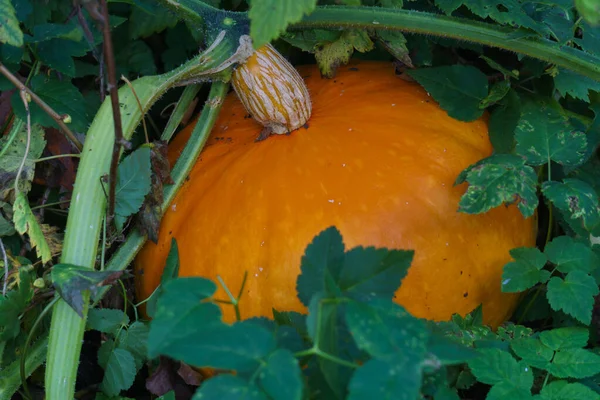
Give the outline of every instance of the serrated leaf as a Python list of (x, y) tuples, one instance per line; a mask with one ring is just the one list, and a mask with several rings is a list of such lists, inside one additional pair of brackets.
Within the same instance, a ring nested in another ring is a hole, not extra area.
[(577, 44), (582, 47), (583, 50), (589, 53), (596, 55), (600, 54), (600, 26), (594, 26), (590, 25), (587, 21), (580, 24), (581, 33), (581, 37), (575, 38), (573, 41)]
[(76, 77), (76, 70), (74, 57), (81, 57), (86, 55), (90, 50), (90, 48), (86, 41), (76, 42), (70, 40), (60, 39), (54, 39), (50, 40), (44, 41), (37, 45), (37, 54), (40, 60), (46, 65), (70, 77)]
[(540, 341), (553, 350), (557, 350), (575, 348), (582, 348), (587, 346), (589, 338), (589, 332), (587, 328), (575, 327), (566, 327), (562, 328), (557, 328), (541, 332), (539, 337)]
[[(86, 132), (92, 117), (87, 114), (84, 98), (80, 91), (72, 83), (67, 80), (59, 80), (46, 77), (43, 73), (32, 77), (30, 84), (30, 88), (55, 111), (60, 115), (68, 114), (71, 118), (70, 128), (76, 131), (82, 132)], [(39, 124), (45, 127), (54, 127), (59, 129), (58, 124), (36, 104), (32, 101), (29, 105), (31, 114), (31, 124)], [(11, 104), (16, 115), (25, 122), (27, 117), (25, 109), (19, 94), (15, 93), (11, 99)]]
[(277, 38), (287, 27), (290, 24), (298, 22), (306, 15), (310, 14), (316, 8), (317, 0), (250, 0), (250, 9), (248, 15), (250, 19), (250, 35), (253, 41), (253, 45), (256, 49), (269, 42)]
[(41, 227), (37, 219), (31, 210), (26, 196), (21, 192), (19, 192), (16, 197), (13, 206), (13, 220), (15, 228), (20, 234), (27, 234), (29, 238), (32, 247), (35, 248), (37, 256), (40, 257), (44, 264), (52, 260), (52, 254)]
[(115, 343), (113, 339), (108, 338), (105, 342), (101, 344), (98, 350), (97, 356), (98, 360), (98, 365), (105, 369), (106, 369), (110, 355), (111, 355), (112, 351), (115, 347)]
[(437, 362), (441, 363), (441, 365), (451, 365), (463, 363), (477, 356), (476, 351), (468, 347), (463, 346), (450, 337), (443, 336), (440, 334), (431, 334), (427, 346), (427, 352), (434, 356)]
[(227, 375), (219, 375), (204, 382), (194, 395), (191, 400), (210, 400), (214, 399), (225, 400), (268, 400), (268, 397), (259, 389), (245, 380), (235, 376), (226, 374)]
[(488, 349), (479, 349), (480, 357), (469, 360), (468, 364), (471, 370), (480, 382), (490, 385), (503, 384), (515, 389), (530, 391), (533, 383), (533, 375), (532, 370), (523, 363), (518, 362), (507, 352), (499, 349), (492, 348)]
[(572, 128), (566, 117), (555, 109), (546, 104), (535, 102), (527, 102), (524, 107), (516, 131), (515, 137), (517, 142), (516, 151), (527, 159), (528, 164), (537, 165), (547, 164), (553, 161), (566, 166), (576, 166), (583, 162), (587, 145), (587, 140), (585, 134)]
[(117, 329), (129, 323), (129, 318), (122, 310), (114, 309), (104, 309), (94, 308), (89, 310), (86, 328), (112, 334), (116, 334)]
[(97, 293), (99, 287), (106, 284), (106, 280), (115, 274), (115, 271), (96, 271), (91, 269), (70, 264), (59, 263), (53, 266), (51, 275), (54, 287), (60, 295), (64, 301), (76, 311), (81, 318), (83, 316), (82, 311), (84, 306), (82, 292), (88, 290), (94, 295)]
[(23, 33), (20, 28), (18, 19), (14, 8), (10, 0), (0, 0), (0, 15), (2, 15), (2, 19), (0, 21), (0, 43), (6, 44), (18, 47), (23, 46)]
[(571, 383), (565, 380), (556, 380), (558, 381), (553, 381), (544, 386), (540, 392), (539, 399), (542, 400), (596, 400), (600, 399), (600, 394), (599, 394), (583, 384), (576, 382)]
[(558, 74), (554, 77), (554, 81), (556, 88), (563, 98), (568, 94), (577, 99), (580, 99), (586, 102), (590, 102), (589, 95), (589, 91), (600, 91), (600, 82), (598, 82), (589, 78), (576, 73), (570, 70), (559, 68)]
[(301, 273), (298, 277), (296, 286), (299, 300), (306, 306), (308, 306), (313, 296), (318, 293), (325, 291), (325, 283), (326, 279), (333, 279), (331, 275), (337, 277), (342, 266), (344, 255), (344, 246), (341, 234), (335, 227), (330, 227), (316, 235), (307, 247), (301, 260)]
[(565, 178), (563, 182), (551, 181), (544, 182), (542, 186), (542, 192), (546, 198), (552, 202), (557, 208), (566, 213), (567, 216), (574, 220), (581, 219), (586, 229), (591, 229), (595, 226), (600, 223), (600, 208), (598, 195), (592, 186), (582, 180), (570, 178)]
[(448, 115), (461, 121), (472, 121), (482, 116), (483, 112), (479, 105), (488, 95), (488, 83), (486, 75), (476, 68), (471, 66), (457, 65), (445, 66), (413, 70), (406, 72), (428, 91), (439, 104), (441, 108), (447, 111)]
[(273, 400), (299, 400), (302, 398), (304, 385), (302, 372), (297, 360), (291, 352), (284, 349), (277, 349), (274, 353), (270, 354), (266, 360), (266, 365), (259, 371), (259, 384), (265, 393)]
[(526, 217), (532, 216), (538, 204), (537, 191), (537, 176), (533, 168), (525, 164), (525, 160), (519, 156), (504, 154), (497, 154), (467, 168), (457, 179), (457, 183), (461, 183), (463, 179), (469, 183), (469, 187), (461, 199), (459, 205), (459, 211), (471, 214), (476, 214), (485, 212), (500, 205), (516, 203), (522, 214)]
[(347, 251), (344, 256), (343, 266), (335, 283), (342, 291), (344, 295), (363, 301), (368, 301), (375, 298), (392, 300), (394, 294), (398, 289), (402, 279), (406, 276), (415, 252), (411, 250), (391, 250), (383, 248), (365, 247), (357, 247)]
[(345, 30), (337, 40), (327, 43), (322, 44), (315, 49), (315, 57), (321, 73), (323, 77), (331, 78), (335, 76), (337, 69), (340, 65), (344, 65), (348, 63), (354, 51), (365, 52), (371, 50), (374, 46), (368, 34), (362, 30), (351, 29)]
[(557, 378), (570, 378), (581, 379), (593, 376), (600, 373), (600, 356), (588, 350), (571, 348), (557, 351), (554, 357), (551, 365), (548, 371)]
[(123, 390), (129, 389), (133, 383), (136, 372), (133, 356), (126, 350), (119, 348), (113, 350), (108, 359), (105, 370), (104, 377), (100, 385), (100, 389), (109, 396), (116, 396)]
[(574, 271), (567, 274), (564, 280), (559, 277), (552, 277), (549, 281), (547, 287), (547, 297), (551, 307), (556, 311), (561, 310), (583, 323), (589, 325), (591, 321), (592, 311), (595, 296), (599, 293), (598, 287), (593, 277), (581, 271)]
[(347, 399), (350, 400), (376, 399), (399, 400), (413, 400), (419, 397), (421, 382), (421, 371), (418, 364), (418, 360), (411, 360), (415, 363), (407, 362), (398, 364), (391, 360), (371, 359), (355, 371), (349, 384), (348, 389), (349, 393)]
[(8, 291), (6, 296), (0, 296), (0, 342), (10, 340), (18, 336), (20, 332), (20, 327), (21, 321), (20, 316), (29, 305), (33, 297), (33, 293), (32, 279), (30, 273), (23, 268), (19, 269), (19, 277), (18, 288)]
[(147, 324), (139, 321), (136, 321), (129, 326), (126, 330), (121, 330), (118, 337), (119, 347), (128, 350), (133, 355), (136, 366), (136, 370), (140, 370), (144, 363), (148, 358), (148, 353), (147, 348), (149, 328)]
[(543, 269), (547, 261), (546, 256), (539, 249), (523, 247), (514, 249), (510, 251), (511, 256), (516, 260), (514, 262), (510, 262), (504, 266), (502, 278), (502, 292), (522, 292), (532, 287), (538, 283), (543, 282), (550, 278), (550, 272)]
[(412, 316), (401, 307), (390, 301), (374, 301), (369, 304), (352, 301), (345, 306), (345, 315), (346, 323), (358, 347), (367, 352), (373, 357), (382, 360), (392, 360), (406, 355), (417, 362), (425, 357), (426, 345), (429, 336), (424, 322)]
[(542, 343), (539, 339), (531, 338), (520, 338), (522, 339), (517, 339), (511, 342), (511, 348), (517, 356), (521, 358), (524, 362), (533, 367), (541, 369), (547, 369), (554, 355), (554, 350)]
[(2, 187), (0, 190), (0, 199), (6, 199), (8, 195), (14, 188), (14, 182), (19, 168), (24, 158), (25, 160), (19, 182), (19, 191), (23, 193), (29, 192), (35, 171), (35, 162), (41, 155), (46, 145), (43, 129), (38, 125), (32, 125), (29, 140), (29, 151), (26, 153), (28, 138), (26, 124), (19, 125), (17, 120), (12, 129), (22, 128), (15, 134), (14, 139), (10, 141), (11, 134), (4, 136), (0, 139), (0, 149), (6, 149), (0, 160), (0, 183)]
[(490, 115), (489, 126), (489, 136), (496, 153), (511, 153), (515, 146), (515, 132), (521, 113), (521, 104), (519, 96), (515, 90), (510, 90), (506, 96), (502, 100), (492, 111)]
[(33, 27), (33, 37), (27, 42), (36, 43), (56, 39), (66, 39), (72, 41), (78, 42), (84, 39), (84, 36), (82, 28), (72, 21), (65, 24), (47, 23), (40, 24)]
[(560, 236), (555, 238), (547, 244), (544, 251), (550, 261), (555, 264), (556, 268), (561, 272), (566, 273), (573, 271), (579, 271), (588, 273), (598, 267), (600, 261), (591, 248), (584, 244), (576, 241), (571, 236)]
[(150, 148), (144, 146), (139, 148), (130, 154), (118, 166), (115, 200), (115, 221), (119, 230), (122, 230), (126, 218), (138, 211), (143, 203), (145, 197), (150, 190), (151, 178)]

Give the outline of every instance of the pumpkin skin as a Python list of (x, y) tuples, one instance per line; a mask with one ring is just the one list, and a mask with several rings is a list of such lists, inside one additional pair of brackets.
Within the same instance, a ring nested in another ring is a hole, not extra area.
[[(519, 295), (500, 293), (502, 267), (511, 260), (510, 249), (535, 245), (537, 222), (535, 217), (524, 219), (515, 206), (502, 206), (480, 215), (470, 215), (457, 212), (460, 198), (467, 188), (465, 184), (454, 186), (455, 179), (464, 168), (492, 153), (485, 118), (467, 124), (450, 118), (419, 85), (399, 78), (389, 63), (356, 61), (339, 69), (335, 79), (322, 79), (316, 66), (299, 67), (312, 97), (313, 110), (309, 125), (286, 135), (272, 136), (262, 142), (254, 142), (262, 127), (247, 115), (240, 101), (232, 93), (228, 96), (208, 142), (184, 185), (162, 219), (158, 244), (148, 242), (134, 262), (138, 295), (141, 300), (150, 295), (159, 283), (172, 238), (178, 241), (181, 276), (203, 276), (214, 280), (219, 274), (233, 294), (239, 292), (245, 270), (249, 273), (239, 306), (242, 318), (257, 316), (272, 317), (272, 310), (307, 312), (297, 297), (296, 282), (304, 249), (319, 232), (333, 225), (340, 230), (347, 250), (358, 245), (415, 250), (413, 262), (394, 299), (415, 316), (438, 321), (447, 320), (455, 313), (465, 315), (483, 303), (484, 322), (496, 328), (511, 315), (519, 299)], [(179, 155), (192, 129), (191, 125), (175, 138), (168, 151), (171, 162)], [(223, 305), (224, 321), (234, 321), (233, 307)], [(219, 287), (216, 298), (227, 299), (225, 292)]]

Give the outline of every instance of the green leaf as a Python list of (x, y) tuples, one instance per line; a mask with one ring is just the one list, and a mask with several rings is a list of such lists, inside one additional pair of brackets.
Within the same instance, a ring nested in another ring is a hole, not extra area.
[(322, 44), (315, 49), (315, 57), (321, 73), (323, 77), (331, 78), (335, 76), (338, 67), (348, 63), (354, 51), (365, 52), (372, 50), (374, 45), (369, 36), (364, 30), (349, 29), (344, 31), (339, 38), (334, 41)]
[[(91, 116), (87, 115), (84, 97), (80, 90), (67, 80), (60, 80), (47, 77), (42, 73), (31, 78), (30, 88), (55, 111), (60, 115), (69, 115), (72, 121), (69, 125), (71, 129), (81, 132), (85, 132), (91, 122)], [(39, 124), (46, 127), (54, 127), (59, 129), (58, 124), (32, 101), (29, 105), (31, 113), (31, 120), (32, 124)], [(12, 97), (11, 104), (16, 115), (25, 122), (27, 117), (25, 109), (19, 94), (15, 93)]]
[(483, 112), (479, 105), (488, 95), (488, 83), (486, 75), (476, 68), (471, 66), (457, 65), (427, 68), (408, 71), (408, 74), (412, 77), (428, 91), (439, 104), (451, 117), (463, 121), (472, 121), (482, 116)]
[(0, 15), (2, 15), (2, 19), (0, 21), (0, 43), (6, 44), (18, 47), (23, 46), (23, 33), (19, 26), (19, 21), (16, 15), (15, 9), (11, 3), (11, 0), (0, 0)]
[(143, 203), (146, 196), (150, 190), (151, 184), (151, 176), (150, 147), (144, 146), (139, 148), (127, 156), (118, 166), (115, 201), (115, 222), (120, 231), (123, 228), (126, 218), (138, 211)]
[(574, 130), (566, 117), (554, 108), (540, 102), (529, 102), (524, 105), (520, 120), (516, 129), (517, 152), (525, 157), (530, 165), (538, 165), (547, 164), (553, 161), (566, 166), (576, 166), (583, 162), (587, 144), (585, 133)]
[(505, 79), (494, 84), (491, 89), (487, 97), (481, 101), (479, 107), (483, 109), (495, 104), (502, 100), (508, 93), (511, 89), (511, 83), (509, 79)]
[(306, 248), (303, 256), (301, 260), (301, 273), (298, 277), (296, 286), (299, 300), (306, 306), (308, 306), (313, 296), (318, 293), (325, 291), (325, 280), (330, 279), (337, 280), (344, 258), (344, 246), (341, 234), (335, 227), (330, 227), (318, 234)]
[(203, 301), (211, 297), (216, 290), (216, 286), (212, 281), (198, 277), (175, 278), (163, 285), (162, 291), (158, 299), (156, 312), (150, 324), (150, 330), (148, 340), (148, 353), (151, 358), (158, 356), (163, 349), (169, 347), (171, 342), (176, 343), (182, 338), (197, 334), (198, 324), (219, 323), (222, 315), (217, 305)]
[(22, 267), (19, 271), (19, 280), (17, 288), (7, 292), (6, 296), (0, 296), (0, 342), (10, 340), (18, 336), (20, 332), (20, 327), (21, 321), (20, 316), (30, 304), (34, 294), (31, 275)]
[(547, 346), (538, 339), (530, 338), (520, 338), (511, 342), (511, 348), (517, 356), (521, 358), (524, 362), (533, 367), (541, 369), (548, 369), (555, 351)]
[(577, 220), (581, 219), (585, 227), (590, 230), (595, 226), (600, 223), (600, 208), (598, 195), (592, 186), (582, 180), (570, 178), (565, 178), (563, 182), (551, 181), (544, 182), (542, 186), (542, 192), (546, 198), (573, 220)]
[(226, 375), (219, 375), (204, 382), (192, 398), (192, 400), (207, 400), (211, 399), (228, 400), (268, 400), (267, 396), (255, 386), (240, 378), (232, 375), (224, 374)]
[(555, 276), (550, 279), (547, 286), (547, 297), (551, 307), (556, 311), (561, 310), (587, 325), (591, 323), (592, 310), (594, 302), (594, 298), (599, 292), (598, 287), (593, 277), (581, 271), (572, 271), (566, 275), (565, 279)]
[(150, 47), (143, 40), (137, 40), (133, 41), (128, 41), (127, 46), (123, 46), (115, 55), (117, 66), (117, 74), (126, 76), (133, 75), (153, 75), (157, 73), (157, 68), (155, 62), (154, 55)]
[(253, 45), (256, 49), (278, 37), (281, 33), (285, 31), (288, 25), (300, 21), (304, 15), (308, 15), (316, 8), (317, 0), (250, 0), (250, 9), (248, 15), (250, 19), (250, 35), (253, 41)]
[(438, 334), (431, 334), (429, 340), (427, 347), (427, 351), (436, 358), (436, 361), (442, 365), (451, 365), (463, 363), (477, 356), (476, 351), (470, 348), (457, 343), (454, 339)]
[(129, 324), (129, 318), (122, 310), (114, 309), (104, 309), (94, 308), (89, 310), (86, 328), (106, 333), (115, 334), (120, 327)]
[(412, 66), (412, 62), (409, 56), (409, 51), (406, 45), (407, 41), (405, 37), (401, 32), (397, 31), (391, 31), (381, 30), (376, 32), (377, 38), (380, 43), (384, 46), (387, 51), (397, 59), (401, 61), (408, 66)]
[(15, 228), (21, 235), (26, 234), (28, 235), (31, 245), (36, 251), (37, 256), (39, 256), (44, 264), (52, 260), (52, 254), (41, 227), (36, 217), (31, 210), (26, 196), (20, 191), (16, 196), (13, 206), (13, 220)]
[(127, 329), (121, 330), (118, 337), (119, 347), (128, 351), (133, 355), (136, 366), (136, 370), (140, 370), (148, 358), (148, 353), (147, 348), (149, 329), (147, 323), (136, 321), (130, 325)]
[(577, 44), (582, 47), (583, 50), (589, 53), (596, 55), (600, 54), (600, 27), (591, 25), (585, 21), (580, 25), (581, 33), (581, 38), (575, 38), (573, 41)]
[(82, 28), (72, 21), (65, 24), (47, 23), (40, 24), (33, 27), (33, 38), (27, 42), (33, 43), (37, 43), (55, 39), (64, 39), (77, 42), (84, 40), (84, 36)]
[(42, 62), (52, 68), (70, 77), (76, 77), (76, 70), (74, 57), (80, 57), (85, 56), (90, 50), (90, 48), (86, 41), (77, 42), (61, 39), (53, 39), (42, 42), (37, 45), (37, 55)]
[(489, 136), (496, 153), (511, 153), (515, 146), (515, 131), (521, 115), (521, 104), (519, 96), (515, 90), (510, 90), (506, 96), (502, 100), (491, 112), (489, 122)]
[(590, 102), (589, 95), (589, 91), (600, 91), (600, 83), (594, 80), (567, 69), (559, 68), (559, 73), (554, 78), (555, 87), (564, 98), (568, 94), (577, 99), (580, 99), (586, 102)]
[(345, 306), (345, 315), (347, 326), (358, 347), (367, 352), (373, 357), (382, 360), (391, 360), (403, 357), (409, 357), (418, 363), (424, 359), (426, 351), (426, 346), (429, 335), (424, 322), (412, 316), (400, 306), (390, 301), (375, 301), (369, 304), (352, 301)]
[(129, 23), (130, 34), (132, 39), (144, 38), (156, 33), (158, 33), (170, 27), (174, 27), (177, 23), (177, 17), (159, 3), (142, 0), (135, 0), (136, 7), (132, 7)]
[(558, 381), (553, 381), (543, 387), (540, 393), (539, 400), (596, 400), (600, 399), (600, 395), (591, 389), (584, 385), (576, 382), (572, 383), (564, 380), (556, 380)]
[(317, 50), (318, 46), (326, 45), (326, 44), (334, 42), (340, 38), (343, 32), (320, 29), (306, 29), (306, 30), (286, 32), (281, 38), (292, 45), (299, 48), (304, 51), (313, 53)]
[(568, 378), (583, 379), (600, 373), (600, 356), (588, 350), (572, 348), (557, 351), (550, 367), (548, 370), (553, 376), (560, 378)]
[(161, 281), (160, 283), (146, 303), (146, 312), (148, 316), (153, 317), (155, 313), (158, 294), (162, 292), (162, 288), (164, 284), (177, 277), (179, 272), (179, 255), (178, 246), (175, 238), (171, 238), (171, 245), (161, 277)]
[(265, 393), (274, 400), (300, 400), (303, 395), (303, 379), (302, 372), (297, 360), (290, 351), (283, 349), (279, 349), (269, 355), (266, 361), (266, 365), (260, 370), (259, 377), (259, 384)]
[(96, 271), (91, 269), (70, 264), (59, 263), (53, 266), (51, 274), (54, 287), (66, 303), (70, 306), (82, 317), (82, 312), (84, 305), (82, 296), (82, 292), (88, 290), (94, 295), (97, 293), (99, 287), (105, 285), (105, 281), (115, 275), (115, 271)]
[(498, 154), (489, 157), (467, 168), (457, 179), (457, 184), (464, 180), (468, 182), (469, 186), (466, 192), (462, 197), (459, 204), (459, 211), (471, 214), (483, 213), (495, 207), (505, 204), (517, 203), (518, 208), (524, 216), (529, 217), (533, 215), (538, 204), (537, 189), (537, 176), (533, 168), (525, 164), (525, 160), (517, 155)]
[(421, 371), (418, 364), (419, 360), (411, 360), (402, 364), (396, 363), (392, 360), (371, 359), (355, 371), (349, 384), (348, 391), (349, 391), (348, 400), (378, 399), (397, 400), (413, 400), (419, 398), (421, 383)]
[(377, 298), (391, 300), (398, 289), (402, 280), (406, 275), (413, 259), (414, 251), (402, 250), (390, 250), (383, 248), (379, 249), (372, 247), (356, 247), (346, 252), (344, 257), (343, 266), (336, 282), (338, 287), (342, 290), (343, 294), (355, 299), (366, 301)]
[(588, 22), (593, 25), (597, 25), (600, 24), (600, 4), (595, 0), (575, 0), (575, 6), (580, 15)]
[(563, 273), (568, 273), (572, 271), (579, 271), (588, 273), (597, 268), (600, 263), (600, 261), (592, 249), (583, 243), (577, 242), (570, 236), (560, 236), (555, 238), (547, 244), (544, 251), (550, 261), (556, 265), (557, 270)]
[(23, 159), (25, 159), (19, 182), (19, 191), (23, 193), (29, 192), (35, 172), (35, 162), (41, 155), (46, 145), (43, 129), (38, 125), (32, 125), (31, 128), (29, 150), (26, 154), (27, 144), (27, 131), (26, 124), (19, 125), (19, 121), (15, 121), (13, 129), (21, 128), (15, 135), (14, 139), (10, 141), (10, 134), (0, 138), (0, 149), (6, 150), (0, 159), (0, 182), (2, 187), (0, 189), (0, 199), (5, 199), (9, 196), (9, 192), (13, 191), (15, 178)]
[(589, 338), (589, 332), (587, 328), (577, 327), (566, 327), (562, 328), (557, 328), (541, 332), (539, 337), (541, 342), (553, 350), (557, 350), (575, 348), (582, 348), (587, 346)]
[(509, 385), (514, 388), (530, 392), (533, 381), (533, 374), (531, 369), (524, 363), (516, 361), (508, 352), (499, 349), (492, 348), (488, 349), (479, 349), (480, 356), (476, 358), (469, 360), (468, 365), (473, 373), (480, 382), (490, 385), (502, 384)]
[(130, 388), (134, 381), (136, 370), (133, 356), (126, 350), (120, 348), (116, 348), (112, 352), (109, 357), (106, 365), (104, 377), (99, 389), (109, 396), (117, 396), (121, 390), (126, 390)]
[(532, 287), (538, 283), (547, 281), (550, 277), (550, 272), (543, 269), (547, 261), (546, 255), (536, 248), (531, 248), (524, 247), (511, 250), (510, 253), (515, 260), (514, 262), (510, 262), (504, 266), (502, 278), (502, 292), (522, 292)]

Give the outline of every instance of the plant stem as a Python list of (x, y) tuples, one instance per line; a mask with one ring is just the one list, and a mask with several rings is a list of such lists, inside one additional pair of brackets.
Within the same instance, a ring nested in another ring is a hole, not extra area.
[(337, 29), (342, 28), (360, 28), (403, 31), (445, 37), (477, 43), (527, 55), (572, 70), (600, 82), (600, 59), (582, 51), (566, 46), (561, 46), (555, 42), (542, 38), (528, 36), (524, 30), (507, 27), (466, 19), (422, 12), (374, 7), (365, 7), (321, 6), (298, 23), (290, 26), (288, 30), (323, 28)]
[(79, 154), (60, 154), (56, 155), (45, 157), (40, 158), (34, 161), (37, 163), (51, 160), (55, 159), (71, 157), (78, 158), (82, 156)]

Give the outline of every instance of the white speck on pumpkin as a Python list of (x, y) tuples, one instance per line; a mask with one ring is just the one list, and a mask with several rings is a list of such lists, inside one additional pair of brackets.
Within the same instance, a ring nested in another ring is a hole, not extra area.
[(177, 204), (175, 203), (171, 206), (171, 210), (174, 212), (175, 212), (177, 208)]
[(333, 203), (336, 201), (334, 199), (330, 199), (329, 201), (328, 199), (328, 202)]

